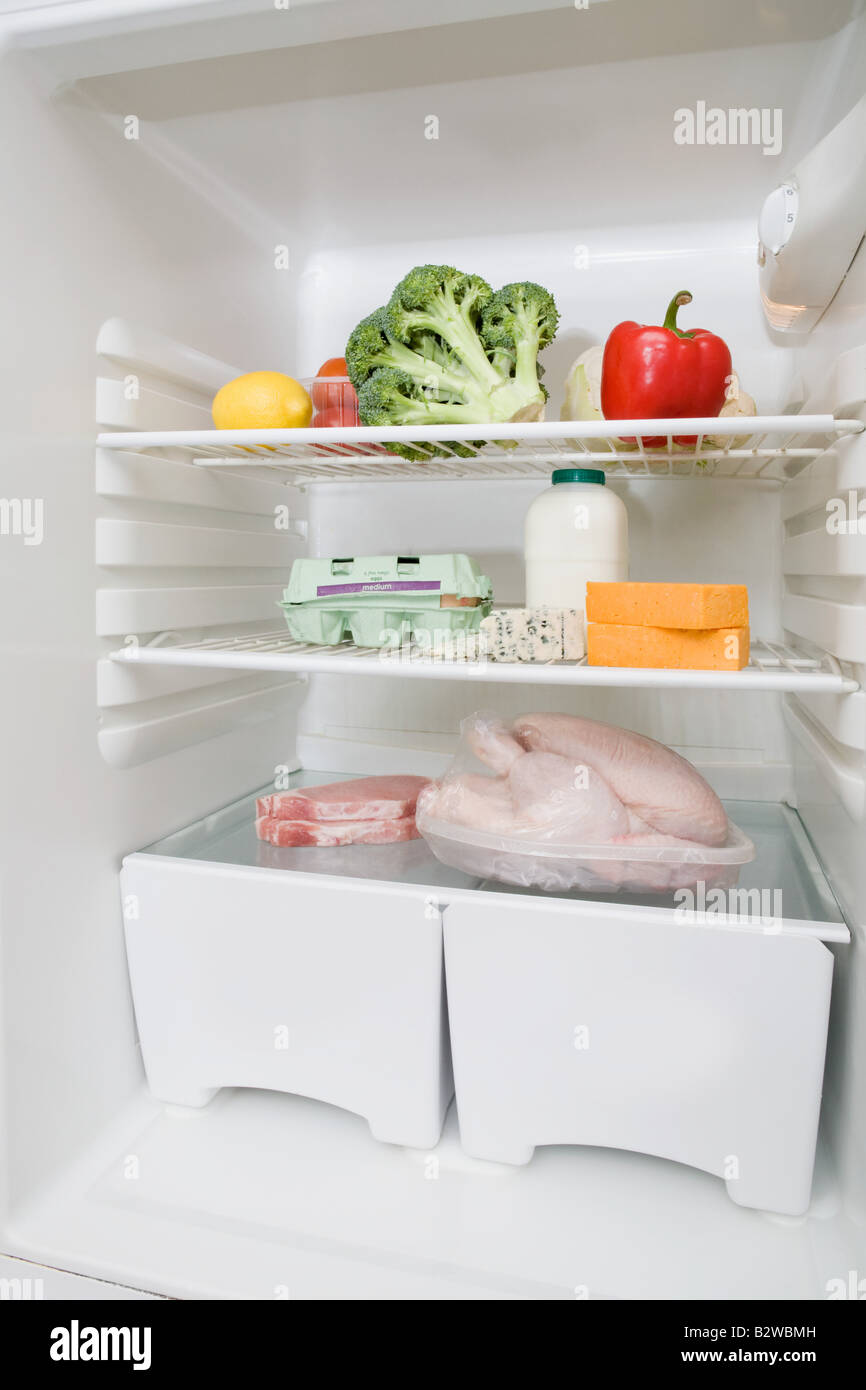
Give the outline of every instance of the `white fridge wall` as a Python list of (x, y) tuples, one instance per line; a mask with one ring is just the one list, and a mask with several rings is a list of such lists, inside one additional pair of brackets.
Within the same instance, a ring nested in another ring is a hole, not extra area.
[[(825, 1088), (825, 1128), (833, 1146), (847, 1207), (860, 1223), (866, 1224), (866, 1107), (862, 1104), (866, 1089), (866, 860), (863, 853), (864, 825), (853, 821), (842, 806), (822, 763), (794, 744), (794, 777), (799, 811), (830, 874), (838, 897), (847, 913), (852, 933), (851, 947), (845, 952), (837, 952)], [(838, 295), (801, 350), (803, 374), (818, 380), (838, 353), (861, 345), (866, 337), (866, 246), (862, 246)], [(794, 582), (797, 591), (858, 604), (866, 604), (866, 577), (844, 579), (809, 576)], [(850, 765), (863, 767), (863, 757), (838, 748)], [(862, 69), (866, 25), (861, 26), (857, 48)], [(862, 741), (866, 736), (862, 707), (856, 725)], [(866, 665), (856, 668), (862, 684), (866, 679)]]
[(97, 750), (94, 603), (94, 347), (100, 323), (117, 312), (157, 325), (187, 341), (203, 341), (229, 360), (261, 350), (278, 356), (291, 299), (253, 243), (161, 170), (116, 129), (38, 100), (28, 61), (6, 55), (0, 86), (0, 123), (16, 135), (0, 149), (0, 180), (14, 195), (0, 229), (0, 258), (12, 268), (3, 297), (4, 448), (0, 492), (6, 498), (40, 498), (44, 506), (44, 541), (35, 546), (14, 535), (2, 537), (3, 650), (2, 721), (7, 734), (2, 805), (2, 978), (3, 1108), (0, 1172), (10, 1204), (58, 1173), (141, 1083), (119, 922), (118, 869), (122, 855), (270, 778), (275, 761), (293, 756), (294, 704), (277, 721), (243, 726), (229, 736), (124, 774), (108, 768)]
[[(794, 746), (795, 790), (801, 815), (829, 871), (852, 930), (851, 947), (845, 952), (837, 952), (825, 1088), (824, 1122), (837, 1164), (845, 1206), (859, 1223), (866, 1223), (866, 1109), (863, 1105), (866, 1083), (866, 872), (863, 853), (863, 826), (846, 814), (821, 765), (807, 750)], [(862, 345), (866, 337), (866, 249), (863, 244), (837, 296), (798, 352), (798, 364), (804, 379), (817, 383), (839, 354)], [(857, 18), (826, 44), (823, 68), (813, 86), (812, 104), (822, 133), (842, 117), (861, 96), (866, 65), (866, 25), (860, 5)], [(794, 582), (794, 591), (861, 604), (866, 602), (866, 579), (830, 580), (812, 575)], [(866, 673), (859, 667), (861, 682)]]
[[(293, 343), (297, 374), (309, 374), (338, 349), (358, 319), (390, 294), (401, 266), (444, 258), (502, 282), (531, 274), (555, 292), (565, 329), (544, 360), (557, 414), (563, 376), (577, 352), (603, 338), (618, 318), (659, 316), (680, 283), (695, 293), (691, 322), (711, 324), (732, 342), (736, 367), (765, 412), (787, 399), (789, 354), (776, 352), (755, 291), (756, 215), (764, 196), (815, 137), (806, 94), (816, 60), (816, 44), (793, 44), (670, 57), (533, 73), (524, 58), (514, 75), (428, 83), (399, 85), (392, 74), (375, 92), (338, 89), (330, 99), (300, 99), (287, 73), (251, 92), (258, 55), (236, 59), (229, 74), (206, 63), (79, 85), (67, 99), (104, 105), (113, 120), (135, 111), (145, 134), (156, 126), (163, 151), (176, 150), (185, 169), (207, 170), (212, 189), (225, 188), (225, 211), (252, 207), (288, 240), (298, 291), (297, 332)], [(758, 146), (686, 146), (675, 144), (673, 110), (707, 97), (724, 107), (759, 104), (784, 110), (785, 152), (767, 157)], [(330, 45), (322, 46), (307, 69), (328, 72)], [(506, 65), (518, 56), (508, 50), (496, 54)], [(246, 93), (246, 105), (232, 100), (237, 88)]]

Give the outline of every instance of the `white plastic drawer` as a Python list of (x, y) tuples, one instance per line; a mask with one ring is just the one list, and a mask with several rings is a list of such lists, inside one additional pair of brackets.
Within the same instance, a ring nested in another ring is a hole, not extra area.
[(157, 1100), (201, 1107), (223, 1086), (260, 1087), (317, 1098), (365, 1116), (376, 1139), (427, 1149), (435, 1144), (453, 1091), (445, 1016), (441, 916), (424, 888), (174, 859), (143, 853), (125, 859), (122, 876), (125, 929), (132, 991), (148, 1084)]
[(820, 935), (846, 940), (844, 926), (775, 923), (750, 927), (683, 920), (675, 912), (498, 894), (453, 897), (445, 911), (445, 951), (451, 1037), (461, 1144), (473, 1157), (516, 1164), (528, 1163), (536, 1145), (581, 1144), (633, 1150), (677, 1160), (725, 1178), (730, 1196), (741, 1205), (797, 1215), (808, 1207), (820, 1104), (833, 960)]

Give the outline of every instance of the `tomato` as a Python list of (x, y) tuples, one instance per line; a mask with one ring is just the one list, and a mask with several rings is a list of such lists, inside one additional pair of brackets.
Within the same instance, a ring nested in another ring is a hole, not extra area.
[(315, 375), (318, 377), (345, 377), (347, 374), (347, 367), (345, 358), (339, 357), (328, 358)]
[[(343, 405), (336, 405), (316, 413), (311, 422), (311, 428), (335, 428), (343, 426), (351, 426), (358, 423), (357, 414), (354, 406), (344, 409)], [(317, 447), (317, 451), (338, 454), (347, 453), (347, 445), (337, 445), (332, 447)]]
[(311, 428), (328, 428), (352, 426), (359, 424), (356, 401), (336, 404), (317, 412), (311, 422)]
[[(361, 424), (357, 414), (357, 400), (352, 390), (352, 400), (344, 399), (343, 405), (334, 406), (316, 413), (311, 421), (311, 428), (332, 428), (354, 426)], [(316, 446), (317, 452), (357, 457), (357, 446), (350, 444), (337, 444), (330, 446)], [(365, 449), (380, 453), (388, 452), (378, 445), (367, 445)], [(346, 386), (346, 392), (352, 389)]]
[(315, 410), (322, 411), (341, 405), (345, 395), (349, 394), (354, 401), (354, 390), (346, 380), (328, 381), (332, 378), (347, 378), (346, 359), (334, 357), (327, 360), (320, 368), (317, 374), (317, 379), (311, 386), (311, 394)]

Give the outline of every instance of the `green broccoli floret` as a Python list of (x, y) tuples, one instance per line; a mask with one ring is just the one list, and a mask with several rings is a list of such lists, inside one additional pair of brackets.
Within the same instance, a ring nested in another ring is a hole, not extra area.
[(394, 368), (379, 368), (363, 383), (358, 393), (359, 403), (366, 423), (385, 425), (441, 424), (452, 423), (468, 424), (477, 423), (469, 407), (464, 404), (437, 400), (434, 392), (428, 391), (408, 373)]
[(383, 319), (384, 309), (378, 308), (362, 320), (351, 333), (346, 344), (345, 355), (348, 376), (357, 392), (370, 373), (379, 366), (385, 365), (383, 358), (388, 351), (389, 341), (385, 332)]
[[(346, 347), (347, 371), (359, 395), (359, 415), (365, 425), (505, 422), (540, 415), (547, 393), (539, 381), (538, 352), (553, 338), (558, 317), (552, 297), (540, 287), (529, 283), (510, 285), (495, 293), (482, 277), (465, 274), (450, 266), (426, 265), (415, 267), (396, 287), (387, 305), (365, 318), (352, 333)], [(473, 452), (467, 445), (448, 446), (457, 453)]]
[(495, 364), (506, 371), (509, 363), (517, 383), (529, 392), (537, 387), (540, 371), (537, 354), (554, 339), (559, 316), (552, 294), (534, 282), (517, 282), (505, 286), (494, 294), (483, 310), (481, 336)]
[(458, 362), (456, 372), (452, 371), (449, 353), (431, 333), (419, 333), (410, 340), (402, 340), (389, 332), (387, 308), (381, 307), (365, 318), (353, 331), (348, 340), (345, 353), (348, 375), (357, 392), (374, 370), (389, 367), (405, 372), (427, 388), (449, 397), (460, 393), (464, 373)]
[[(416, 387), (413, 379), (407, 372), (391, 367), (379, 367), (358, 382), (352, 377), (349, 352), (352, 341), (350, 337), (346, 355), (347, 367), (358, 392), (359, 417), (365, 425), (390, 425), (406, 423), (403, 407), (414, 408)], [(440, 451), (432, 444), (413, 445), (389, 441), (383, 446), (390, 452), (411, 461), (429, 461)], [(366, 320), (355, 331), (353, 337), (367, 324)]]
[(424, 265), (411, 270), (396, 287), (386, 308), (388, 330), (395, 338), (405, 342), (411, 341), (413, 334), (434, 333), (446, 348), (455, 354), (466, 370), (494, 390), (498, 383), (498, 375), (492, 367), (478, 335), (482, 311), (493, 295), (492, 289), (481, 277), (465, 274), (450, 266)]
[[(375, 370), (361, 386), (358, 392), (359, 414), (364, 423), (370, 425), (433, 425), (453, 423), (468, 424), (477, 423), (471, 410), (464, 404), (438, 400), (435, 394), (415, 380), (410, 374), (394, 368), (386, 367)], [(417, 460), (453, 452), (465, 457), (474, 457), (475, 449), (466, 444), (448, 441), (441, 446), (421, 443), (414, 444), (386, 443), (386, 448), (407, 458)], [(480, 448), (482, 441), (478, 441), (475, 446)]]

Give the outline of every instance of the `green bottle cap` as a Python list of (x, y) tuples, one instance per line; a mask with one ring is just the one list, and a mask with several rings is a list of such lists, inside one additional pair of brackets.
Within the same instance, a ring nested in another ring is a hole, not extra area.
[(592, 483), (605, 485), (606, 479), (604, 470), (592, 468), (576, 468), (564, 468), (555, 470), (552, 475), (552, 481), (554, 485), (560, 483)]

